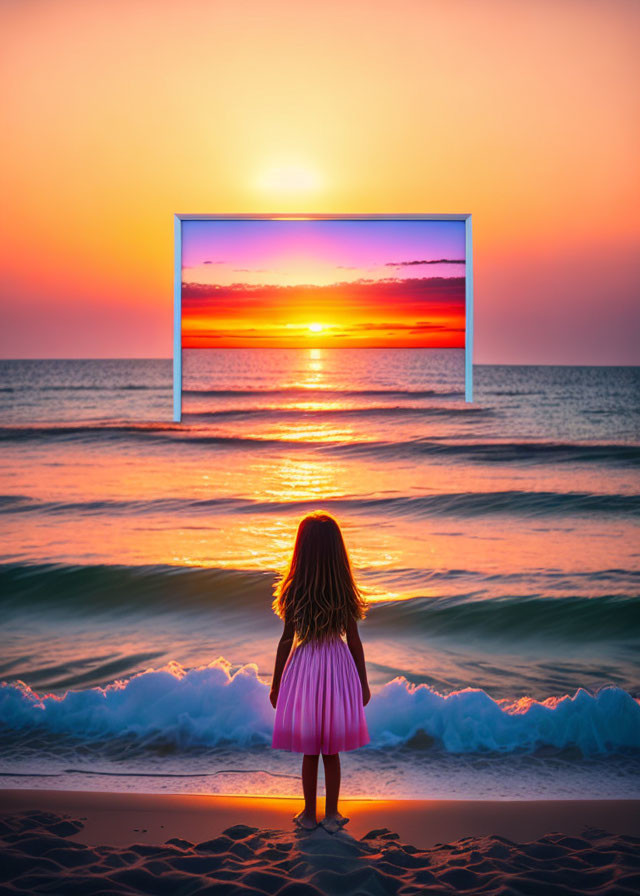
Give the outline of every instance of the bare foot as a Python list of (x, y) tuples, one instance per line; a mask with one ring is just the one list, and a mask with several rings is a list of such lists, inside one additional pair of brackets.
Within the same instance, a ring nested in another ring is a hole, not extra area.
[(294, 823), (303, 828), (309, 830), (311, 830), (317, 827), (317, 823), (316, 819), (307, 815), (304, 809), (293, 818)]
[(335, 815), (327, 816), (319, 823), (329, 832), (334, 833), (341, 829), (350, 819), (338, 812)]

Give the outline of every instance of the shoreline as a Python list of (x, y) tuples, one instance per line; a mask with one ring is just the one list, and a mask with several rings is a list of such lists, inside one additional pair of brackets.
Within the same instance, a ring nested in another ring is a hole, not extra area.
[[(303, 798), (188, 794), (150, 794), (91, 791), (0, 789), (0, 812), (5, 815), (28, 811), (50, 812), (82, 819), (84, 828), (70, 838), (87, 845), (125, 846), (131, 843), (161, 843), (172, 836), (198, 842), (220, 835), (225, 828), (237, 824), (287, 831), (294, 831), (293, 817), (303, 806)], [(401, 840), (423, 849), (469, 837), (500, 836), (519, 841), (533, 840), (554, 831), (576, 836), (587, 827), (604, 829), (613, 834), (640, 837), (640, 799), (506, 800), (421, 800), (348, 799), (340, 800), (340, 810), (351, 819), (345, 830), (353, 837), (361, 838), (370, 830), (386, 828), (396, 832)], [(318, 821), (323, 817), (324, 798), (318, 797)]]

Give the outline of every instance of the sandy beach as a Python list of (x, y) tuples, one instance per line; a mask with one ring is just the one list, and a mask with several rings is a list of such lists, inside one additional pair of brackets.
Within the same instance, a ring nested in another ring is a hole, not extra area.
[(291, 820), (301, 800), (246, 797), (123, 794), (62, 791), (4, 790), (1, 797), (2, 891), (9, 893), (119, 893), (330, 894), (337, 893), (394, 894), (470, 892), (497, 893), (635, 893), (640, 882), (640, 804), (637, 800), (505, 801), (422, 801), (343, 800), (340, 809), (351, 819), (346, 828), (332, 836), (321, 827), (309, 832), (295, 828)]

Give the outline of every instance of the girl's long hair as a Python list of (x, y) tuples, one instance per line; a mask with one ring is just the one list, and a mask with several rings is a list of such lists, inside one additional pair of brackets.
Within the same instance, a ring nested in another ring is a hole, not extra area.
[(274, 588), (273, 610), (283, 621), (292, 620), (299, 644), (311, 640), (322, 640), (334, 634), (344, 634), (350, 619), (365, 619), (367, 607), (366, 598), (355, 582), (349, 558), (338, 523), (330, 514), (318, 511), (305, 516), (300, 522), (291, 561)]

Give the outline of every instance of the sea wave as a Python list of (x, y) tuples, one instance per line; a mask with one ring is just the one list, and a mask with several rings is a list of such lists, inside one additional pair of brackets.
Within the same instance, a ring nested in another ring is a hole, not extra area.
[(320, 504), (331, 511), (361, 514), (381, 513), (387, 516), (445, 516), (470, 517), (503, 514), (526, 517), (591, 514), (607, 514), (634, 516), (640, 514), (640, 495), (606, 494), (587, 492), (525, 491), (517, 488), (504, 491), (443, 493), (432, 495), (401, 495), (389, 498), (368, 496), (343, 498), (306, 499), (298, 501), (261, 501), (248, 498), (153, 498), (134, 500), (104, 498), (90, 501), (44, 501), (25, 495), (0, 495), (0, 514), (19, 513), (94, 515), (105, 514), (112, 516), (139, 514), (208, 514), (214, 511), (219, 513), (282, 514), (312, 510)]
[(511, 489), (502, 491), (455, 492), (426, 495), (401, 495), (393, 497), (361, 496), (283, 501), (265, 501), (241, 497), (197, 498), (102, 499), (81, 501), (44, 501), (24, 495), (0, 495), (0, 514), (15, 514), (20, 513), (93, 515), (104, 514), (111, 516), (139, 514), (209, 514), (213, 511), (222, 513), (281, 514), (309, 511), (321, 506), (329, 511), (369, 515), (379, 513), (388, 517), (401, 516), (431, 517), (436, 516), (473, 517), (499, 514), (528, 517), (589, 514), (635, 516), (640, 514), (640, 495), (611, 493), (542, 491)]
[[(577, 442), (472, 440), (437, 437), (390, 440), (342, 440), (294, 439), (221, 434), (209, 431), (205, 423), (201, 426), (167, 422), (93, 421), (71, 423), (10, 425), (0, 426), (0, 442), (11, 443), (35, 442), (46, 443), (52, 440), (63, 442), (92, 443), (96, 441), (111, 442), (156, 442), (160, 444), (239, 450), (263, 450), (312, 451), (342, 456), (369, 457), (375, 460), (391, 460), (428, 458), (488, 464), (602, 464), (640, 467), (640, 445), (630, 442)], [(471, 415), (478, 412), (468, 409), (461, 412)], [(439, 413), (437, 408), (428, 413)]]
[(369, 618), (372, 635), (378, 627), (384, 631), (410, 631), (423, 637), (450, 637), (471, 636), (475, 639), (493, 639), (507, 643), (511, 640), (542, 640), (548, 642), (571, 642), (581, 644), (599, 641), (637, 641), (640, 637), (640, 602), (638, 598), (625, 595), (605, 595), (597, 597), (573, 596), (547, 598), (541, 597), (497, 597), (486, 599), (465, 600), (458, 598), (421, 598), (379, 603)]
[[(496, 577), (471, 570), (395, 570), (394, 589), (401, 588), (405, 580), (412, 591), (424, 587), (443, 589), (444, 596), (414, 596), (408, 599), (384, 599), (384, 583), (378, 570), (360, 570), (361, 585), (375, 587), (378, 599), (370, 604), (365, 624), (371, 637), (390, 631), (412, 633), (424, 638), (469, 636), (506, 641), (540, 638), (557, 642), (633, 641), (640, 639), (640, 571), (624, 569), (594, 570), (585, 574), (567, 574), (539, 573), (533, 582), (529, 574), (505, 578), (505, 586), (528, 593), (495, 597), (447, 595), (446, 590), (453, 579), (474, 594), (494, 588)], [(245, 613), (250, 609), (269, 613), (277, 571), (159, 565), (84, 565), (0, 563), (0, 610), (5, 614), (40, 612), (67, 612), (77, 616), (174, 613), (208, 613), (217, 609)], [(585, 595), (541, 596), (535, 593), (538, 588), (549, 593), (558, 587), (588, 590), (596, 582), (611, 593), (594, 596)]]
[(631, 443), (560, 442), (544, 441), (452, 441), (430, 437), (412, 439), (400, 442), (383, 441), (371, 442), (346, 442), (320, 447), (342, 455), (369, 455), (380, 457), (387, 455), (394, 458), (427, 456), (440, 457), (451, 460), (461, 459), (482, 463), (512, 463), (517, 464), (555, 463), (568, 464), (601, 463), (640, 466), (640, 445)]
[(0, 606), (5, 613), (16, 611), (22, 613), (34, 609), (56, 612), (65, 610), (85, 616), (105, 614), (111, 616), (113, 612), (150, 613), (166, 612), (206, 611), (218, 606), (232, 606), (237, 609), (271, 602), (275, 571), (175, 566), (167, 564), (133, 566), (102, 564), (74, 564), (50, 563), (38, 564), (0, 563)]
[(80, 422), (74, 423), (66, 422), (47, 424), (0, 426), (0, 441), (9, 442), (18, 442), (31, 441), (40, 442), (53, 439), (60, 440), (77, 440), (82, 441), (98, 439), (111, 439), (120, 440), (146, 436), (150, 438), (161, 437), (163, 433), (176, 433), (185, 435), (185, 428), (179, 424), (148, 422), (93, 422), (86, 423)]
[[(270, 683), (261, 679), (253, 662), (235, 669), (221, 656), (208, 666), (186, 670), (175, 662), (157, 670), (151, 669), (106, 687), (68, 692), (62, 696), (40, 695), (22, 682), (0, 686), (0, 741), (3, 753), (17, 746), (50, 748), (57, 742), (71, 746), (86, 745), (95, 756), (98, 745), (113, 759), (119, 753), (173, 751), (269, 745), (273, 728), (273, 711), (268, 698)], [(373, 749), (435, 749), (454, 754), (498, 753), (505, 754), (576, 750), (582, 758), (640, 751), (640, 704), (621, 688), (606, 687), (593, 694), (581, 688), (573, 694), (537, 701), (527, 697), (512, 701), (495, 701), (483, 690), (469, 688), (444, 695), (425, 685), (414, 685), (399, 676), (375, 691), (365, 712)]]

